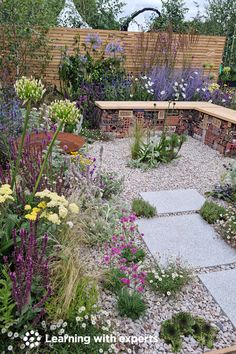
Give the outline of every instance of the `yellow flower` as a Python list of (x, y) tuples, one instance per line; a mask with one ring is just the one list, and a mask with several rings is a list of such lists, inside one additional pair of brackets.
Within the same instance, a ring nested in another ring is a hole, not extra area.
[(69, 153), (71, 154), (69, 155), (76, 156), (79, 154), (78, 151), (74, 151)]
[(0, 189), (0, 194), (3, 195), (11, 195), (13, 193), (9, 184), (5, 184), (1, 186)]
[(79, 213), (79, 208), (75, 203), (71, 203), (70, 205), (69, 203), (69, 209), (72, 213), (77, 214)]
[(32, 212), (33, 213), (27, 214), (26, 213), (25, 218), (31, 221), (36, 221), (37, 217), (37, 214)]
[(48, 220), (49, 221), (53, 223), (53, 224), (60, 225), (61, 222), (58, 215), (55, 213), (51, 214), (49, 214), (47, 218)]
[(64, 219), (67, 215), (68, 213), (67, 207), (66, 209), (65, 207), (61, 205), (60, 207), (59, 205), (59, 216)]
[(25, 204), (24, 210), (29, 211), (27, 210), (31, 210), (31, 206), (27, 204), (26, 206)]
[(47, 207), (47, 203), (45, 201), (41, 201), (38, 205), (38, 208), (45, 209)]
[(34, 207), (32, 211), (32, 213), (36, 213), (36, 214), (40, 212), (42, 210), (40, 208), (36, 207)]

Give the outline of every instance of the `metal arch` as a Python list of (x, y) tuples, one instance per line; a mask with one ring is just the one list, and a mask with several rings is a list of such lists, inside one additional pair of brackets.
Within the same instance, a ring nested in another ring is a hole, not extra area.
[(140, 14), (146, 11), (152, 11), (157, 13), (160, 18), (161, 16), (161, 14), (159, 10), (155, 8), (147, 7), (148, 8), (144, 8), (135, 12), (125, 20), (125, 21), (121, 26), (120, 30), (123, 31), (128, 31), (128, 28), (131, 21)]

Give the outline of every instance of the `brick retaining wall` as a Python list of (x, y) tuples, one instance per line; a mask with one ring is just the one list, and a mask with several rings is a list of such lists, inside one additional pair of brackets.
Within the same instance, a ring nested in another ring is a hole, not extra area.
[[(205, 144), (220, 152), (222, 154), (233, 154), (236, 150), (236, 124), (223, 120), (217, 118), (208, 114), (203, 113), (196, 110), (185, 109), (183, 110), (170, 110), (167, 114), (166, 121), (166, 125), (169, 131), (175, 132), (179, 134), (187, 134), (201, 141)], [(111, 110), (100, 110), (101, 114), (101, 122), (100, 126), (102, 131), (108, 133), (112, 133), (116, 138), (121, 138), (129, 136), (134, 126), (135, 121), (141, 122), (144, 128), (151, 128), (159, 131), (163, 130), (166, 111), (162, 110)]]

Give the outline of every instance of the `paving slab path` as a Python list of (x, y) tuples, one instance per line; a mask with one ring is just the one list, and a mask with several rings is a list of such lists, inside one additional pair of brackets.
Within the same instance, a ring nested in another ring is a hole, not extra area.
[[(140, 193), (141, 197), (157, 208), (157, 216), (150, 219), (140, 219), (137, 221), (140, 232), (144, 233), (144, 240), (152, 255), (162, 264), (165, 265), (170, 257), (180, 257), (182, 261), (198, 271), (198, 276), (229, 318), (236, 328), (236, 269), (220, 269), (226, 264), (236, 263), (236, 251), (227, 244), (218, 236), (213, 227), (203, 220), (198, 213), (205, 200), (196, 190), (192, 189), (153, 192), (148, 192)], [(209, 272), (202, 273), (204, 268), (204, 272), (209, 266)]]

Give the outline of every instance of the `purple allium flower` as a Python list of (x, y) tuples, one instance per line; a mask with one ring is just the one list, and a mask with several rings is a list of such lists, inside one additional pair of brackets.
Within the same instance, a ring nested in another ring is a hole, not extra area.
[(92, 49), (95, 50), (99, 49), (102, 44), (102, 40), (97, 32), (96, 34), (91, 33), (89, 34), (88, 34), (85, 40), (85, 42), (87, 45), (91, 45)]
[(116, 55), (114, 54), (122, 53), (124, 50), (122, 46), (121, 47), (120, 43), (116, 42), (111, 42), (106, 45), (105, 52), (107, 55), (111, 54)]

